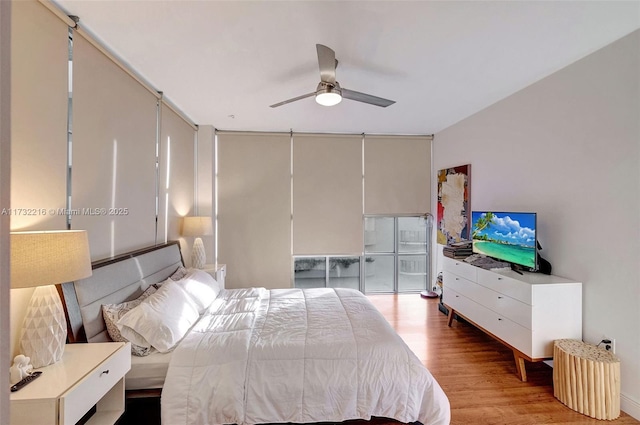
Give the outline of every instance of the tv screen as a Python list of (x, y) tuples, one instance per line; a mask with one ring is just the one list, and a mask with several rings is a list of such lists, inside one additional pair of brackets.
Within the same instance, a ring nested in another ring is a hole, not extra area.
[(537, 266), (536, 223), (536, 213), (526, 212), (506, 212), (472, 211), (472, 244), (473, 252), (491, 257), (535, 270)]

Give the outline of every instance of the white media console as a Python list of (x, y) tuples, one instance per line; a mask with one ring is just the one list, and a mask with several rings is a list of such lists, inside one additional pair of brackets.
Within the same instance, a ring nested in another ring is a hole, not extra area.
[(557, 339), (582, 339), (582, 283), (556, 276), (524, 272), (520, 274), (513, 271), (489, 271), (461, 261), (444, 257), (443, 272), (443, 302), (449, 309), (449, 327), (455, 315), (460, 316), (513, 349), (517, 373), (522, 381), (526, 381), (525, 361), (540, 361), (553, 357), (553, 342)]

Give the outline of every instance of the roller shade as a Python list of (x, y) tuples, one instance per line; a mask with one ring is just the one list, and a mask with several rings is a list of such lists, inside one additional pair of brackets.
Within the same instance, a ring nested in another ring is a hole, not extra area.
[(49, 10), (37, 1), (12, 2), (11, 49), (11, 137), (12, 141), (11, 152), (12, 159), (11, 176), (11, 208), (43, 210), (44, 214), (30, 215), (14, 214), (11, 218), (11, 229), (16, 230), (46, 230), (66, 228), (66, 216), (60, 210), (65, 208), (67, 191), (67, 131), (68, 101), (68, 26)]
[[(166, 105), (162, 104), (161, 109), (159, 171), (159, 179), (158, 183), (159, 193), (158, 241), (177, 240), (181, 237), (180, 230), (182, 217), (193, 214), (195, 191), (195, 131), (190, 124)], [(181, 238), (181, 248), (186, 262), (190, 257), (193, 240), (186, 241)]]
[(293, 254), (298, 255), (321, 254), (342, 254), (359, 255), (363, 250), (362, 197), (362, 136), (315, 134), (294, 134), (293, 139)]
[(387, 215), (406, 214), (422, 214), (430, 211), (431, 141), (431, 137), (425, 136), (372, 136), (366, 135), (364, 141), (364, 179), (365, 183), (364, 210), (365, 214), (383, 214)]
[(156, 158), (157, 98), (83, 37), (76, 32), (74, 38), (73, 65), (73, 146), (72, 169), (72, 208), (102, 209), (95, 215), (81, 214), (72, 216), (72, 229), (87, 229), (93, 258), (102, 258), (153, 244), (156, 239)]
[(283, 288), (291, 286), (291, 205), (290, 138), (289, 134), (269, 133), (219, 133), (218, 141), (218, 262), (227, 264), (226, 287), (231, 288), (262, 286), (269, 288)]

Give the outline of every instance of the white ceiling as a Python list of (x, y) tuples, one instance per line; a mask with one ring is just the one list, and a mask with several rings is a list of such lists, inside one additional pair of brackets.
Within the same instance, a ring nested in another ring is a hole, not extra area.
[[(56, 0), (66, 13), (80, 16), (80, 24), (198, 124), (209, 124), (224, 130), (303, 131), (402, 134), (433, 134), (640, 28), (640, 1), (258, 1), (114, 0), (110, 1)], [(397, 104), (384, 108), (346, 100), (334, 107), (322, 107), (309, 98), (274, 109), (268, 105), (313, 91), (320, 80), (315, 46), (318, 42), (334, 49), (338, 60), (337, 79), (343, 87), (395, 100)]]

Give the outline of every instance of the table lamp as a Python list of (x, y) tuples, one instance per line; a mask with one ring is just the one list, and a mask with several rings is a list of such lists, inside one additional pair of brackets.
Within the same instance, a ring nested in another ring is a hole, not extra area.
[(192, 267), (199, 269), (203, 268), (206, 262), (206, 252), (202, 240), (199, 236), (207, 236), (213, 234), (212, 220), (211, 217), (205, 216), (191, 216), (183, 218), (182, 236), (194, 236), (195, 238), (191, 255)]
[(60, 360), (63, 354), (67, 335), (67, 325), (62, 304), (55, 285), (89, 277), (92, 273), (89, 245), (86, 231), (51, 231), (11, 232), (10, 238), (11, 246), (11, 289), (19, 288), (36, 287), (29, 303), (23, 325), (20, 347), (22, 353), (30, 358), (34, 368), (50, 365)]

